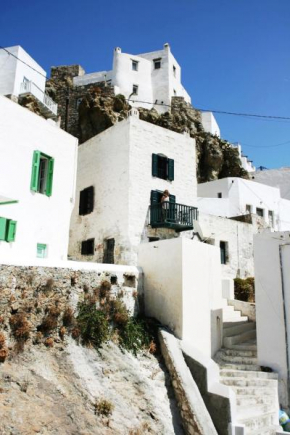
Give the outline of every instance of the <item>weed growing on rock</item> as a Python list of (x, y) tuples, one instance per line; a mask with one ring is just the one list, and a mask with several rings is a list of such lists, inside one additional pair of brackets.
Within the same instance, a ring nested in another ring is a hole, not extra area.
[(99, 296), (102, 298), (106, 298), (111, 288), (111, 283), (109, 281), (103, 280), (101, 283), (99, 291)]
[(74, 323), (75, 322), (74, 313), (73, 309), (70, 307), (66, 307), (66, 308), (63, 315), (63, 325), (67, 327), (72, 326)]
[(45, 292), (49, 292), (52, 291), (54, 284), (54, 280), (51, 278), (47, 279), (47, 280), (46, 284), (42, 286), (42, 290)]
[(24, 342), (28, 340), (29, 336), (30, 336), (31, 326), (26, 317), (24, 313), (19, 313), (12, 315), (10, 319), (10, 323), (13, 335), (16, 341), (24, 343)]
[(60, 314), (60, 310), (55, 306), (53, 306), (48, 309), (47, 315), (44, 318), (42, 323), (39, 328), (39, 330), (45, 334), (47, 334), (58, 327), (58, 318)]
[(234, 279), (234, 287), (235, 299), (236, 299), (247, 302), (255, 302), (255, 289), (254, 278), (250, 277), (249, 277), (245, 279), (237, 278)]
[(1, 331), (0, 334), (0, 362), (4, 362), (8, 355), (8, 348), (6, 347), (6, 343), (5, 336)]
[(145, 322), (141, 319), (137, 318), (130, 318), (129, 320), (119, 332), (120, 336), (120, 343), (121, 347), (131, 352), (135, 355), (143, 348), (149, 348), (150, 342), (150, 336), (147, 329)]
[(129, 313), (125, 305), (120, 299), (116, 299), (111, 301), (111, 311), (112, 319), (115, 324), (119, 326), (124, 326), (128, 323), (129, 319)]
[(151, 433), (151, 428), (149, 424), (150, 423), (144, 422), (138, 427), (137, 427), (130, 429), (129, 434), (127, 435), (143, 435), (147, 433)]
[(79, 304), (79, 313), (77, 317), (77, 322), (80, 333), (80, 336), (83, 343), (88, 345), (89, 344), (98, 349), (103, 343), (109, 339), (110, 334), (109, 325), (106, 314), (102, 311), (96, 308), (96, 304), (84, 302)]
[(94, 405), (95, 410), (95, 414), (107, 417), (111, 416), (114, 409), (114, 405), (109, 401), (105, 399), (100, 399), (96, 401)]

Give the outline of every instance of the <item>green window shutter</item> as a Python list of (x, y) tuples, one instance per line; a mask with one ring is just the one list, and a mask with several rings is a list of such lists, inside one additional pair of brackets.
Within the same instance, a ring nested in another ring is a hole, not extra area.
[(168, 179), (169, 181), (173, 181), (174, 179), (174, 160), (172, 159), (168, 159)]
[(6, 240), (6, 233), (7, 219), (5, 218), (0, 217), (0, 241), (2, 240)]
[(171, 203), (175, 203), (176, 201), (176, 199), (175, 195), (171, 195), (170, 193), (169, 198), (169, 202)]
[(53, 174), (54, 166), (54, 160), (53, 158), (49, 158), (48, 165), (48, 170), (46, 188), (46, 194), (47, 196), (51, 196), (52, 194)]
[(156, 204), (158, 204), (160, 202), (161, 194), (157, 191), (153, 191), (152, 189), (151, 194), (151, 200), (150, 198), (151, 205)]
[(152, 176), (157, 177), (158, 175), (158, 155), (154, 154), (152, 154)]
[(40, 162), (40, 155), (41, 155), (40, 151), (34, 151), (33, 156), (32, 169), (31, 180), (31, 184), (30, 189), (33, 191), (38, 191), (39, 170)]
[(16, 233), (17, 222), (12, 220), (8, 220), (8, 225), (7, 229), (6, 240), (7, 242), (11, 242), (15, 241), (15, 237)]

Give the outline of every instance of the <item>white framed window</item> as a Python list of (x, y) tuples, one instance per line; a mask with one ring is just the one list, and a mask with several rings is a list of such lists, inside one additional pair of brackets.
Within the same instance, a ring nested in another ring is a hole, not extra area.
[(138, 87), (139, 89), (138, 85), (134, 85), (133, 83), (133, 86), (132, 91), (134, 95), (138, 95)]
[(160, 69), (161, 67), (161, 58), (157, 58), (159, 59), (155, 59), (153, 60), (154, 68), (155, 69)]
[(135, 60), (132, 60), (132, 70), (134, 71), (138, 71), (138, 66), (139, 62)]

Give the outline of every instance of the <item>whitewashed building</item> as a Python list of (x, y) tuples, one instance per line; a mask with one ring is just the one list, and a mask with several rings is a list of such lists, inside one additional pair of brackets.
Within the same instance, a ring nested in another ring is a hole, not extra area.
[(198, 208), (203, 212), (217, 216), (230, 217), (234, 217), (249, 214), (254, 214), (259, 217), (262, 225), (266, 225), (273, 229), (283, 231), (290, 229), (290, 201), (282, 198), (280, 192), (279, 188), (269, 186), (256, 182), (234, 177), (236, 178), (227, 178), (199, 184), (197, 189), (198, 191)]
[[(129, 117), (89, 140), (79, 147), (78, 160), (78, 177), (76, 194), (77, 200), (72, 216), (69, 253), (72, 258), (100, 262), (114, 262), (118, 264), (137, 264), (137, 246), (143, 241), (147, 242), (161, 238), (177, 237), (181, 231), (193, 230), (193, 221), (196, 216), (196, 175), (195, 142), (187, 133), (180, 134), (140, 120), (137, 109), (132, 109)], [(162, 192), (167, 189), (170, 193), (170, 202), (166, 211), (160, 202)]]
[(0, 262), (14, 262), (23, 259), (46, 258), (54, 260), (65, 260), (67, 256), (70, 216), (74, 204), (77, 155), (77, 139), (60, 129), (53, 121), (45, 119), (20, 106), (6, 97), (0, 96), (0, 184), (1, 192), (0, 203)]
[(21, 46), (14, 46), (3, 49), (0, 49), (0, 95), (8, 96), (16, 101), (20, 98), (27, 95), (33, 95), (36, 99), (42, 115), (46, 118), (50, 118), (56, 120), (57, 116), (57, 105), (49, 96), (45, 94), (46, 72)]
[(190, 102), (190, 97), (184, 88), (181, 83), (181, 68), (171, 52), (169, 44), (164, 44), (164, 49), (152, 52), (135, 55), (125, 53), (118, 47), (114, 49), (113, 64), (113, 68), (109, 71), (104, 71), (86, 74), (74, 78), (74, 86), (80, 86), (105, 81), (109, 84), (115, 87), (115, 93), (124, 95), (129, 100), (132, 106), (136, 100), (136, 106), (150, 108), (154, 107), (159, 112), (165, 112), (169, 110), (172, 96), (179, 96), (184, 97), (185, 101)]

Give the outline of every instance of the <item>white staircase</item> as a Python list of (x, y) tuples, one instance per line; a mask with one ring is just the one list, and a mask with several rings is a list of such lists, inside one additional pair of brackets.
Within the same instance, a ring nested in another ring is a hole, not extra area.
[(220, 382), (232, 388), (236, 394), (237, 414), (237, 423), (245, 425), (245, 435), (275, 435), (280, 428), (278, 421), (278, 410), (279, 412), (277, 374), (273, 373), (263, 372), (257, 362), (256, 331), (256, 326), (255, 322), (250, 322), (246, 316), (242, 316), (240, 311), (235, 311), (233, 306), (224, 307), (223, 342), (223, 348), (215, 355), (215, 361), (220, 365)]

